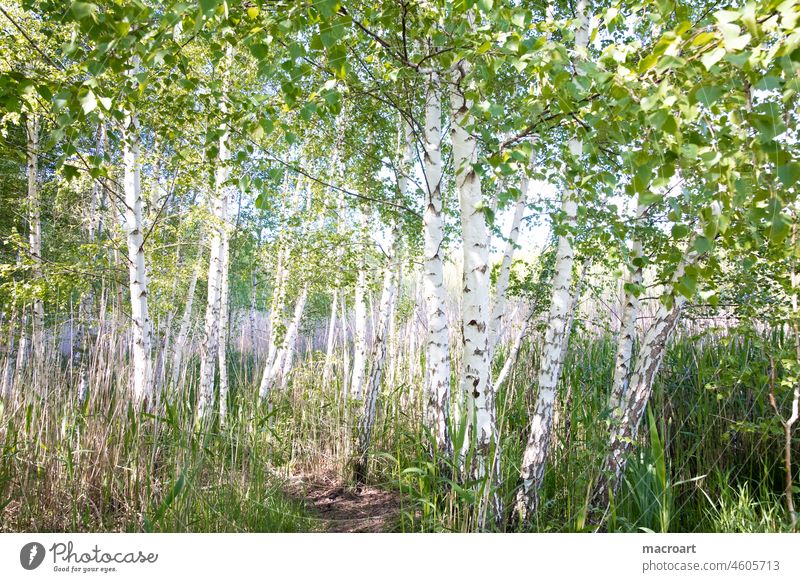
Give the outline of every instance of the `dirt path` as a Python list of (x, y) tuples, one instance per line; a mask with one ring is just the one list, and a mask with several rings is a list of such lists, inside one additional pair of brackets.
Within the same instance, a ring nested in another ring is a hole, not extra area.
[(400, 518), (401, 502), (399, 493), (365, 485), (359, 492), (346, 488), (339, 482), (327, 476), (315, 475), (297, 475), (289, 477), (285, 493), (294, 499), (303, 502), (309, 510), (312, 519), (319, 520), (321, 532), (352, 533), (358, 532), (375, 533), (387, 532), (395, 530)]

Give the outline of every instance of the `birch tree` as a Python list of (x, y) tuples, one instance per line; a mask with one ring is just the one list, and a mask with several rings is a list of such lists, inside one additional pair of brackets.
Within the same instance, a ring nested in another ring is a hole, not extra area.
[[(270, 307), (268, 352), (259, 389), (259, 393), (262, 400), (266, 398), (270, 390), (272, 378), (272, 371), (282, 338), (280, 334), (285, 332), (284, 320), (285, 314), (285, 308), (289, 271), (289, 257), (290, 249), (287, 239), (287, 233), (283, 230), (278, 234), (274, 285)], [(295, 183), (289, 207), (295, 209), (300, 199), (302, 181), (298, 178)], [(288, 198), (289, 178), (289, 173), (286, 171), (282, 188), (283, 196)]]
[[(636, 436), (652, 391), (653, 382), (665, 355), (668, 343), (677, 325), (687, 296), (677, 290), (688, 268), (692, 267), (706, 252), (705, 246), (697, 243), (697, 239), (704, 239), (704, 225), (701, 220), (701, 226), (680, 260), (664, 292), (656, 314), (642, 341), (627, 391), (623, 396), (622, 406), (617, 408), (612, 415), (608, 453), (603, 464), (602, 476), (594, 493), (595, 504), (601, 507), (607, 506), (610, 492), (617, 493), (627, 462), (627, 454)], [(714, 201), (711, 206), (709, 220), (716, 225), (723, 210), (718, 201)]]
[[(445, 454), (449, 454), (453, 448), (448, 430), (450, 394), (450, 376), (449, 333), (445, 299), (443, 248), (444, 235), (442, 209), (441, 111), (439, 76), (434, 70), (428, 74), (425, 105), (423, 147), (423, 169), (425, 192), (423, 222), (424, 260), (420, 290), (424, 293), (424, 299), (427, 322), (425, 389), (426, 404), (425, 409), (426, 425), (433, 430), (438, 448)], [(412, 319), (409, 331), (409, 342), (414, 342), (416, 338)], [(417, 351), (409, 345), (409, 356)]]
[[(558, 239), (551, 303), (538, 376), (538, 393), (536, 406), (531, 418), (530, 430), (522, 461), (521, 476), (522, 484), (517, 496), (515, 512), (523, 522), (538, 507), (538, 494), (544, 475), (553, 422), (555, 396), (561, 373), (561, 356), (563, 344), (568, 340), (566, 326), (572, 301), (570, 291), (574, 257), (572, 232), (575, 227), (577, 211), (577, 192), (569, 191), (564, 195), (561, 208), (563, 221)], [(577, 5), (577, 28), (575, 42), (577, 52), (585, 51), (588, 41), (588, 19), (585, 13), (585, 2), (580, 0)], [(580, 140), (572, 138), (569, 143), (570, 154), (577, 163), (583, 147)]]
[(491, 461), (490, 450), (493, 443), (498, 446), (494, 413), (494, 395), (491, 387), (489, 354), (489, 296), (490, 282), (487, 222), (484, 213), (480, 179), (475, 171), (478, 155), (476, 138), (468, 132), (473, 120), (470, 113), (471, 103), (465, 96), (469, 64), (463, 60), (458, 62), (453, 72), (450, 92), (451, 132), (456, 189), (459, 196), (464, 254), (462, 312), (463, 352), (463, 371), (460, 381), (461, 389), (467, 400), (467, 412), (470, 424), (471, 439), (476, 447), (476, 474), (480, 477), (489, 474)]
[(388, 261), (384, 269), (383, 283), (379, 305), (372, 352), (370, 359), (371, 367), (366, 383), (364, 395), (364, 409), (358, 425), (358, 447), (355, 471), (355, 478), (358, 483), (364, 483), (367, 478), (367, 465), (372, 429), (375, 419), (376, 404), (382, 379), (387, 350), (387, 336), (390, 326), (390, 320), (395, 299), (396, 271), (392, 261), (396, 259), (397, 252), (396, 245), (397, 233), (394, 228), (388, 245), (389, 253)]
[[(198, 415), (201, 419), (213, 404), (216, 364), (218, 359), (220, 366), (220, 402), (223, 398), (223, 386), (227, 390), (227, 371), (222, 369), (225, 359), (227, 327), (227, 306), (223, 304), (223, 293), (227, 294), (227, 266), (228, 262), (227, 227), (228, 194), (225, 187), (229, 176), (228, 162), (230, 157), (229, 132), (226, 124), (222, 123), (218, 128), (219, 136), (217, 140), (218, 153), (216, 165), (214, 169), (214, 190), (212, 200), (212, 214), (214, 222), (212, 233), (208, 275), (208, 289), (203, 342), (201, 348), (201, 366), (199, 392)], [(223, 66), (223, 83), (222, 98), (219, 105), (223, 116), (227, 111), (226, 99), (231, 52), (229, 46)], [(224, 416), (224, 404), (221, 404), (220, 414)]]
[[(143, 212), (143, 199), (141, 189), (141, 171), (138, 118), (135, 111), (127, 110), (122, 125), (123, 162), (124, 168), (124, 201), (125, 205), (124, 222), (127, 244), (127, 259), (129, 267), (129, 287), (131, 310), (133, 371), (132, 384), (134, 396), (140, 400), (150, 396), (152, 388), (152, 335), (148, 304), (148, 286), (144, 247)], [(138, 57), (132, 69), (131, 76), (138, 70)]]
[[(507, 241), (505, 247), (496, 284), (494, 306), (493, 304), (489, 332), (490, 351), (493, 352), (499, 340), (506, 309), (507, 299), (506, 295), (515, 251), (519, 235), (522, 220), (527, 204), (530, 179), (524, 172), (520, 182), (520, 192), (514, 206), (514, 211)], [(530, 167), (534, 159), (532, 154)]]
[[(640, 236), (636, 236), (632, 242), (631, 253), (631, 267), (629, 267), (624, 286), (622, 311), (620, 321), (620, 331), (615, 361), (613, 381), (609, 399), (609, 409), (613, 411), (621, 405), (627, 389), (630, 377), (631, 363), (636, 335), (636, 321), (638, 316), (640, 305), (637, 293), (643, 279), (642, 258), (642, 242)], [(641, 223), (647, 207), (639, 202), (636, 211), (636, 222)]]
[[(336, 339), (337, 307), (338, 309), (340, 291), (337, 280), (337, 286), (333, 289), (331, 301), (331, 310), (327, 334), (326, 351), (323, 372), (323, 386), (330, 386), (332, 379)], [(347, 108), (343, 107), (336, 121), (336, 135), (332, 160), (334, 182), (343, 183), (344, 165), (341, 158), (347, 119)], [(345, 204), (344, 196), (341, 192), (338, 197), (336, 223), (338, 235), (343, 236), (343, 220)], [(342, 249), (338, 248), (336, 254), (339, 261), (343, 257)], [(346, 376), (343, 380), (343, 386), (346, 386)], [(344, 343), (341, 349), (346, 350), (346, 346)], [(344, 327), (344, 319), (339, 323)]]
[[(41, 203), (38, 182), (38, 158), (40, 125), (39, 118), (34, 112), (26, 116), (25, 126), (27, 138), (26, 153), (29, 238), (29, 250), (33, 265), (33, 277), (39, 285), (43, 282), (42, 257)], [(41, 290), (39, 290), (33, 302), (33, 340), (34, 352), (39, 358), (43, 354), (44, 328), (44, 303), (41, 297)]]
[(197, 284), (202, 267), (204, 255), (201, 245), (198, 249), (197, 258), (191, 275), (178, 334), (175, 342), (172, 363), (172, 388), (178, 388), (182, 367), (184, 354), (188, 344), (191, 321)]
[(360, 235), (362, 246), (362, 252), (355, 290), (354, 303), (354, 354), (352, 368), (352, 377), (350, 387), (350, 395), (359, 400), (362, 396), (362, 391), (366, 373), (368, 341), (367, 334), (367, 305), (366, 301), (367, 289), (366, 253), (367, 237), (366, 233), (368, 217), (366, 213), (362, 210), (360, 214)]
[(308, 295), (308, 288), (304, 286), (296, 300), (293, 317), (287, 329), (286, 335), (284, 343), (274, 364), (273, 381), (275, 377), (279, 378), (280, 388), (284, 391), (290, 373), (292, 368), (298, 335)]

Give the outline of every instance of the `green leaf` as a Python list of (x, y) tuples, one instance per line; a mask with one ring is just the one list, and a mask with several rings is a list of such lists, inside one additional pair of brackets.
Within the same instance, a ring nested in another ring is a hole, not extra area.
[(328, 61), (331, 67), (338, 78), (344, 79), (346, 72), (346, 49), (340, 45), (337, 45), (332, 47), (327, 51)]
[(663, 199), (663, 194), (656, 193), (651, 191), (643, 191), (639, 193), (639, 203), (646, 206), (660, 201)]
[(785, 240), (789, 233), (791, 224), (788, 218), (783, 214), (779, 212), (775, 212), (772, 216), (769, 231), (769, 238), (774, 243), (780, 243)]
[(200, 7), (203, 13), (208, 13), (215, 9), (219, 3), (219, 0), (199, 0)]
[(76, 1), (71, 3), (70, 9), (76, 19), (81, 20), (88, 18), (95, 20), (96, 18), (97, 7), (94, 3)]
[(703, 254), (709, 252), (712, 248), (712, 244), (710, 240), (704, 236), (698, 236), (694, 241), (693, 245), (697, 252)]
[(796, 162), (785, 164), (777, 167), (777, 174), (779, 179), (787, 189), (791, 187), (800, 179), (800, 163)]
[(692, 274), (686, 274), (681, 277), (677, 286), (677, 290), (683, 294), (688, 300), (693, 295), (696, 289), (697, 280), (696, 275)]
[(757, 82), (753, 87), (753, 89), (766, 91), (775, 89), (781, 87), (781, 81), (778, 77), (771, 75), (766, 75)]
[(707, 53), (703, 56), (701, 60), (706, 69), (709, 70), (725, 56), (726, 52), (724, 48), (718, 47)]
[(254, 57), (260, 60), (264, 59), (268, 56), (269, 52), (269, 45), (262, 43), (256, 43), (249, 46), (249, 48)]
[(707, 44), (716, 38), (715, 34), (711, 32), (702, 32), (695, 37), (690, 46), (703, 46)]
[(722, 94), (723, 90), (716, 86), (706, 86), (708, 85), (699, 87), (694, 94), (696, 100), (704, 105), (709, 106), (716, 102)]
[(68, 164), (62, 165), (62, 171), (65, 177), (68, 181), (77, 178), (79, 174), (79, 169), (76, 167)]
[(89, 89), (83, 96), (79, 97), (79, 101), (81, 105), (83, 112), (87, 115), (93, 111), (97, 108), (97, 101), (93, 92)]
[(684, 237), (688, 234), (690, 229), (685, 225), (681, 224), (677, 224), (672, 227), (671, 232), (674, 239), (680, 239)]

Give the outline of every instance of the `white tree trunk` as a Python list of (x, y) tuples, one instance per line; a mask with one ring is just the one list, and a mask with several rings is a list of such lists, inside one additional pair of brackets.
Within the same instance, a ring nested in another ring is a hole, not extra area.
[[(644, 337), (630, 380), (628, 388), (622, 399), (622, 405), (616, 408), (612, 415), (609, 446), (609, 452), (604, 463), (602, 476), (594, 494), (594, 503), (602, 506), (608, 505), (609, 491), (617, 492), (627, 463), (627, 453), (635, 440), (651, 392), (654, 379), (663, 359), (669, 341), (678, 323), (682, 308), (686, 302), (686, 297), (676, 291), (676, 286), (688, 268), (695, 264), (701, 256), (695, 247), (693, 239), (683, 256), (663, 294), (672, 298), (671, 305), (667, 306), (663, 302), (659, 302), (658, 310), (650, 327)], [(721, 212), (721, 206), (716, 201), (712, 207), (712, 215), (717, 218)], [(702, 236), (702, 226), (698, 228), (697, 237)]]
[(396, 285), (396, 293), (389, 319), (389, 327), (387, 331), (387, 363), (389, 367), (387, 375), (387, 381), (389, 386), (394, 386), (396, 382), (398, 372), (399, 356), (399, 348), (401, 340), (396, 314), (397, 306), (401, 299), (403, 284), (403, 266), (402, 262), (398, 257), (395, 277)]
[[(38, 140), (40, 128), (38, 115), (31, 114), (26, 118), (27, 150), (27, 190), (29, 237), (29, 250), (33, 265), (32, 273), (36, 285), (43, 281), (42, 262), (41, 205), (41, 201), (38, 186)], [(33, 302), (33, 351), (38, 359), (44, 354), (43, 340), (44, 314), (44, 304), (41, 295), (42, 289), (37, 289), (36, 297)]]
[(366, 296), (367, 292), (366, 267), (367, 238), (366, 234), (367, 224), (367, 213), (362, 211), (361, 218), (361, 237), (364, 242), (361, 249), (362, 257), (355, 289), (354, 309), (355, 313), (354, 330), (354, 353), (350, 394), (359, 400), (362, 396), (362, 391), (366, 373), (368, 342), (367, 331), (368, 314)]
[(289, 252), (287, 246), (279, 246), (275, 271), (275, 284), (272, 295), (270, 311), (268, 348), (264, 371), (260, 387), (260, 398), (266, 398), (269, 388), (271, 369), (280, 347), (281, 338), (279, 336), (285, 329), (283, 322), (285, 311), (288, 271), (287, 265)]
[[(425, 120), (423, 150), (423, 167), (426, 197), (423, 218), (424, 264), (417, 290), (423, 294), (427, 321), (425, 388), (425, 422), (435, 435), (436, 445), (441, 452), (448, 454), (453, 450), (448, 428), (450, 397), (450, 373), (449, 336), (444, 283), (444, 266), (443, 255), (444, 227), (442, 211), (441, 109), (439, 79), (435, 71), (429, 74), (425, 107)], [(411, 374), (416, 368), (416, 319), (414, 313), (409, 324), (408, 368)]]
[(685, 298), (681, 296), (675, 296), (673, 305), (669, 308), (661, 304), (652, 324), (645, 335), (630, 382), (628, 390), (624, 397), (622, 405), (613, 416), (611, 430), (609, 452), (603, 464), (603, 474), (594, 495), (595, 503), (602, 507), (608, 505), (609, 491), (617, 492), (625, 469), (627, 452), (635, 439), (641, 419), (652, 389), (652, 383), (663, 359), (668, 342), (677, 324)]
[[(77, 361), (79, 379), (78, 392), (78, 398), (80, 402), (85, 401), (89, 390), (89, 355), (90, 337), (95, 330), (93, 321), (94, 316), (95, 290), (94, 282), (90, 282), (89, 289), (80, 300), (77, 325), (73, 325), (73, 351), (74, 357)], [(104, 189), (100, 180), (95, 180), (93, 184), (89, 210), (89, 220), (86, 230), (86, 242), (93, 245), (101, 237), (103, 226), (104, 198)], [(104, 124), (102, 122), (98, 127), (95, 151), (95, 157), (100, 158), (104, 151), (106, 137)], [(101, 260), (101, 253), (97, 252), (97, 259)]]
[(177, 388), (182, 370), (183, 357), (188, 339), (190, 327), (195, 293), (200, 271), (203, 263), (203, 251), (201, 246), (198, 250), (198, 254), (189, 284), (185, 304), (178, 335), (175, 344), (172, 365), (172, 385), (173, 389)]
[(293, 318), (286, 327), (286, 333), (281, 346), (277, 351), (274, 361), (267, 374), (265, 398), (269, 393), (274, 385), (278, 382), (280, 389), (284, 389), (288, 380), (288, 375), (292, 366), (297, 337), (307, 297), (308, 290), (305, 286), (296, 299)]
[(152, 357), (151, 350), (152, 336), (148, 308), (148, 288), (144, 248), (144, 238), (142, 212), (143, 202), (141, 191), (139, 140), (136, 113), (128, 112), (123, 123), (122, 141), (123, 145), (125, 211), (125, 229), (127, 241), (129, 272), (129, 284), (131, 307), (131, 317), (133, 336), (133, 395), (140, 400), (151, 395), (152, 387)]
[(493, 353), (499, 340), (506, 308), (507, 299), (506, 294), (509, 282), (514, 253), (517, 245), (521, 223), (527, 204), (530, 179), (525, 173), (520, 181), (520, 194), (515, 204), (511, 227), (505, 248), (496, 285), (495, 299), (490, 322), (489, 337), (491, 352)]
[(15, 338), (17, 318), (15, 310), (10, 318), (8, 335), (5, 353), (5, 359), (2, 377), (2, 394), (6, 401), (10, 401), (14, 395), (14, 381), (17, 355)]
[(214, 383), (218, 353), (220, 306), (220, 286), (222, 278), (222, 231), (225, 214), (225, 197), (221, 191), (217, 190), (212, 201), (213, 207), (212, 213), (214, 222), (211, 242), (208, 273), (208, 287), (204, 330), (200, 352), (201, 365), (200, 372), (198, 415), (202, 417), (213, 403)]
[(562, 338), (562, 342), (559, 357), (559, 365), (563, 366), (567, 355), (575, 317), (581, 298), (586, 276), (591, 267), (592, 263), (591, 259), (585, 259), (580, 272), (573, 291), (565, 325), (565, 331)]
[(229, 267), (230, 263), (229, 240), (229, 235), (226, 224), (224, 227), (222, 239), (220, 285), (220, 310), (218, 348), (219, 372), (220, 383), (219, 392), (219, 399), (220, 415), (223, 420), (227, 413), (227, 399), (229, 388), (229, 384), (227, 368), (227, 356), (229, 321), (230, 314), (229, 309)]
[[(371, 437), (371, 433), (375, 418), (376, 403), (379, 394), (387, 348), (387, 333), (389, 329), (395, 294), (396, 278), (396, 270), (392, 262), (397, 252), (392, 241), (389, 246), (390, 257), (384, 271), (383, 284), (374, 336), (374, 342), (370, 361), (371, 365), (364, 396), (364, 409), (358, 427), (359, 436), (358, 455), (356, 461), (355, 476), (357, 483), (365, 483), (367, 476), (367, 464)], [(397, 233), (393, 231), (392, 240), (396, 240)]]
[[(228, 259), (227, 236), (228, 192), (225, 184), (229, 176), (229, 134), (226, 123), (222, 123), (219, 127), (218, 156), (215, 173), (214, 195), (212, 200), (214, 224), (212, 234), (208, 276), (208, 289), (203, 341), (201, 345), (201, 366), (199, 392), (198, 417), (203, 418), (213, 405), (216, 364), (220, 359), (220, 380), (227, 385), (226, 371), (222, 369), (224, 344), (227, 338), (227, 314), (223, 324), (223, 309), (227, 312), (227, 306), (222, 304), (223, 290), (226, 286), (227, 278), (226, 266)], [(223, 67), (223, 96), (227, 94), (227, 76), (231, 53), (229, 47)], [(228, 112), (224, 96), (220, 101), (219, 107), (223, 116)], [(222, 403), (219, 414), (225, 414)]]
[(249, 316), (250, 332), (250, 350), (254, 357), (258, 354), (258, 336), (256, 327), (257, 297), (257, 275), (254, 269), (251, 278), (251, 295)]
[(342, 353), (342, 398), (346, 398), (349, 384), (350, 368), (350, 353), (348, 347), (348, 329), (347, 312), (346, 297), (344, 293), (340, 293), (340, 311), (341, 331)]
[[(627, 389), (630, 376), (631, 362), (636, 334), (636, 321), (638, 316), (640, 304), (638, 297), (628, 290), (623, 290), (623, 305), (620, 323), (620, 330), (616, 355), (613, 382), (609, 402), (609, 409), (613, 411), (621, 406)], [(633, 241), (631, 251), (632, 265), (628, 269), (626, 280), (630, 285), (641, 285), (643, 276), (641, 264), (633, 264), (642, 258), (642, 243), (640, 238), (636, 237)], [(644, 205), (638, 203), (636, 214), (637, 223), (641, 220), (646, 209)]]
[(666, 352), (668, 343), (678, 323), (686, 298), (675, 290), (675, 286), (690, 265), (695, 264), (701, 255), (693, 247), (684, 255), (673, 276), (671, 281), (664, 294), (672, 297), (672, 303), (669, 307), (660, 302), (653, 322), (644, 337), (628, 387), (622, 398), (621, 406), (617, 407), (612, 416), (609, 452), (604, 463), (604, 474), (595, 492), (595, 501), (601, 505), (607, 504), (609, 490), (616, 492), (621, 484), (627, 461), (627, 453), (635, 439), (653, 388), (653, 382)]
[[(286, 307), (286, 298), (289, 270), (290, 248), (286, 238), (287, 234), (282, 231), (279, 235), (277, 243), (277, 254), (275, 272), (275, 280), (270, 307), (269, 332), (269, 341), (267, 355), (259, 390), (260, 399), (266, 398), (271, 387), (272, 369), (281, 344), (281, 334), (285, 332), (284, 322)], [(290, 204), (291, 209), (295, 209), (299, 201), (302, 181), (298, 177), (294, 189)], [(283, 186), (284, 196), (288, 195), (289, 175), (288, 171), (286, 172)]]
[[(422, 266), (416, 273), (413, 290), (414, 306), (406, 326), (404, 341), (406, 345), (406, 352), (404, 360), (407, 375), (412, 382), (416, 380), (420, 372), (420, 364), (418, 351), (419, 331), (420, 324), (423, 318), (421, 314), (425, 314), (426, 320), (429, 306), (425, 282), (427, 262), (424, 262)], [(421, 400), (424, 404), (425, 425), (432, 430), (437, 429), (434, 433), (436, 442), (444, 446), (443, 450), (451, 450), (449, 435), (446, 421), (444, 425), (445, 431), (443, 435), (439, 434), (439, 417), (448, 418), (450, 397), (449, 382), (449, 354), (446, 349), (448, 366), (447, 377), (445, 406), (441, 415), (436, 414), (436, 403), (438, 399), (432, 397), (436, 394), (428, 385), (427, 338), (431, 328), (426, 327), (424, 341), (426, 353), (426, 364), (425, 369), (421, 370), (423, 379), (423, 389), (421, 395)], [(446, 334), (445, 339), (450, 339)], [(423, 226), (425, 220), (423, 214)]]
[[(336, 331), (338, 300), (340, 292), (341, 279), (337, 276), (334, 282), (334, 288), (332, 292), (331, 312), (327, 334), (326, 352), (323, 370), (323, 387), (328, 388), (332, 382), (333, 376), (336, 339)], [(345, 102), (336, 121), (337, 131), (332, 157), (331, 166), (333, 170), (333, 184), (342, 184), (344, 180), (344, 166), (341, 162), (341, 154), (347, 120), (347, 107)], [(344, 194), (340, 193), (338, 198), (337, 219), (337, 234), (341, 235), (343, 230), (343, 217), (345, 213), (345, 205)], [(340, 246), (336, 252), (337, 261), (341, 261), (343, 250)], [(346, 386), (346, 377), (341, 385)]]
[(308, 293), (308, 288), (304, 286), (296, 302), (293, 319), (287, 331), (287, 335), (285, 348), (284, 361), (281, 372), (280, 385), (282, 390), (286, 388), (287, 382), (292, 369), (296, 346), (305, 306), (307, 301)]
[(504, 364), (500, 372), (494, 382), (494, 389), (497, 391), (504, 384), (517, 360), (523, 341), (529, 330), (535, 314), (537, 305), (535, 301), (530, 307), (529, 311), (516, 335)]
[[(356, 481), (362, 483), (366, 481), (371, 433), (375, 418), (375, 410), (380, 388), (388, 346), (388, 335), (392, 327), (392, 318), (394, 306), (397, 271), (394, 262), (398, 254), (397, 246), (399, 234), (398, 224), (394, 222), (386, 248), (388, 260), (384, 270), (382, 290), (378, 310), (377, 320), (374, 326), (374, 341), (372, 351), (370, 372), (367, 382), (364, 403), (364, 410), (359, 423), (359, 441), (355, 472)], [(409, 187), (408, 175), (412, 168), (412, 142), (413, 136), (411, 127), (401, 118), (398, 145), (399, 161), (398, 188), (402, 199), (408, 195)]]
[(30, 319), (26, 309), (23, 305), (20, 330), (20, 338), (17, 352), (16, 367), (17, 370), (23, 370), (27, 362), (28, 356), (30, 349), (30, 339), (28, 333), (29, 319)]
[(327, 337), (326, 352), (323, 371), (323, 387), (327, 388), (330, 384), (332, 379), (336, 332), (336, 326), (339, 290), (334, 288), (331, 301), (331, 312), (327, 329)]
[[(591, 259), (586, 259), (583, 264), (581, 271), (576, 283), (572, 296), (572, 300), (569, 308), (559, 355), (559, 367), (562, 369), (567, 355), (575, 317), (581, 297), (586, 276), (591, 266)], [(559, 416), (563, 411), (564, 423), (564, 437), (563, 442), (556, 434), (557, 428), (551, 432), (551, 441), (556, 444), (563, 443), (565, 448), (569, 450), (569, 445), (571, 437), (571, 416), (570, 412), (571, 408), (573, 388), (570, 382), (566, 387), (566, 393), (563, 402), (563, 410), (560, 410), (557, 406), (554, 410), (554, 417), (553, 424), (556, 428), (560, 426), (560, 420)]]
[[(538, 502), (538, 490), (542, 482), (553, 421), (553, 406), (557, 387), (561, 371), (561, 353), (566, 331), (566, 324), (572, 302), (570, 286), (574, 259), (572, 245), (572, 233), (559, 236), (555, 266), (551, 304), (544, 340), (538, 377), (538, 395), (536, 408), (531, 419), (531, 426), (528, 440), (524, 453), (521, 474), (523, 482), (517, 498), (516, 510), (521, 520), (525, 520), (529, 512), (535, 510)], [(564, 198), (562, 207), (566, 220), (566, 226), (571, 229), (574, 225), (577, 209), (571, 192)]]
[[(555, 395), (561, 372), (563, 342), (568, 341), (566, 327), (571, 306), (570, 282), (574, 260), (571, 231), (575, 225), (577, 210), (574, 192), (566, 192), (562, 206), (567, 232), (559, 236), (553, 283), (552, 300), (539, 371), (537, 404), (531, 420), (530, 431), (522, 461), (521, 474), (522, 485), (517, 495), (515, 511), (520, 520), (525, 521), (538, 505), (538, 493), (542, 483), (552, 431)], [(585, 0), (579, 0), (576, 7), (578, 26), (575, 35), (576, 51), (580, 57), (588, 44), (588, 21)], [(576, 160), (582, 151), (582, 141), (571, 138), (569, 146), (572, 155)]]
[(462, 85), (470, 67), (465, 61), (460, 61), (454, 71), (450, 92), (451, 118), (451, 133), (456, 190), (459, 194), (464, 256), (463, 263), (462, 330), (463, 336), (462, 376), (460, 382), (462, 393), (467, 397), (471, 439), (476, 448), (476, 473), (478, 477), (486, 476), (490, 470), (492, 442), (498, 447), (494, 409), (494, 394), (491, 386), (489, 352), (489, 295), (490, 285), (488, 232), (479, 177), (474, 168), (478, 158), (476, 138), (467, 131), (473, 120), (470, 112), (471, 102), (463, 95), (467, 88)]

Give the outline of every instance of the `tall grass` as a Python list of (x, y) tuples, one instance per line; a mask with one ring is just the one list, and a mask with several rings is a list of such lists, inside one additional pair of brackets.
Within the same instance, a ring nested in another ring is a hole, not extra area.
[[(198, 362), (190, 359), (179, 387), (168, 387), (157, 408), (146, 414), (132, 408), (126, 395), (128, 363), (117, 339), (105, 350), (95, 350), (91, 368), (91, 393), (85, 402), (77, 401), (75, 371), (54, 355), (19, 374), (15, 399), (2, 403), (0, 424), (0, 531), (308, 531), (319, 527), (302, 503), (284, 494), (286, 475), (314, 472), (349, 480), (360, 402), (343, 398), (339, 380), (323, 388), (319, 353), (298, 362), (285, 392), (274, 394), (269, 404), (258, 402), (259, 365), (248, 353), (229, 358), (231, 384), (228, 421), (200, 430), (192, 427)], [(700, 337), (679, 337), (670, 346), (620, 492), (613, 502), (607, 527), (611, 531), (779, 531), (787, 529), (782, 503), (781, 434), (767, 400), (767, 358), (752, 339), (709, 333)], [(590, 531), (588, 499), (605, 451), (607, 430), (606, 406), (615, 348), (613, 337), (575, 338), (565, 364), (556, 426), (538, 514), (530, 525), (512, 524), (510, 517), (535, 389), (538, 357), (535, 340), (525, 345), (512, 375), (497, 396), (501, 441), (500, 478), (473, 480), (458, 457), (430, 457), (430, 437), (422, 426), (422, 380), (418, 369), (400, 368), (394, 384), (381, 388), (369, 467), (373, 484), (396, 490), (403, 497), (399, 531)], [(451, 430), (458, 451), (466, 435), (464, 417), (454, 397)], [(483, 521), (481, 508), (496, 494), (507, 511), (495, 521)], [(783, 338), (776, 335), (767, 339), (780, 347)], [(566, 402), (566, 385), (572, 385), (571, 401)], [(502, 349), (495, 365), (502, 365)]]
[[(1, 405), (0, 446), (0, 531), (168, 531), (172, 532), (307, 531), (314, 527), (299, 502), (288, 499), (281, 491), (282, 480), (272, 468), (278, 465), (284, 450), (282, 441), (266, 438), (267, 413), (254, 406), (242, 384), (234, 381), (235, 406), (231, 421), (223, 427), (216, 424), (207, 431), (192, 430), (194, 381), (191, 372), (180, 390), (167, 391), (156, 414), (135, 410), (126, 395), (127, 378), (122, 374), (111, 385), (104, 385), (100, 376), (107, 369), (126, 370), (126, 362), (105, 360), (93, 367), (91, 383), (95, 388), (85, 402), (79, 402), (68, 370), (59, 366), (34, 371), (46, 389), (34, 391), (19, 383), (18, 397)], [(196, 373), (197, 363), (192, 361), (189, 368)]]

